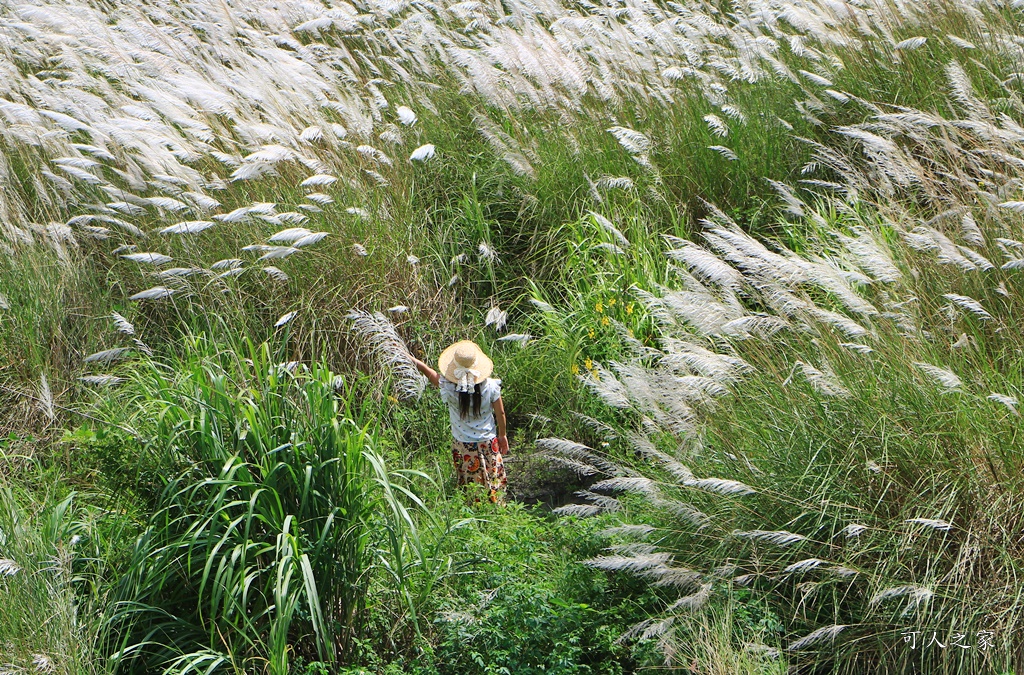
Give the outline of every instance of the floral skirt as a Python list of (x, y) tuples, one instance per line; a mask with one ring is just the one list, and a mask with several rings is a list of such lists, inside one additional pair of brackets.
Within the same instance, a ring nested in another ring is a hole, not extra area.
[(488, 490), (490, 501), (497, 504), (503, 500), (502, 494), (507, 482), (502, 456), (496, 439), (476, 443), (453, 440), (452, 455), (457, 477), (457, 481), (460, 486), (475, 483), (485, 486)]

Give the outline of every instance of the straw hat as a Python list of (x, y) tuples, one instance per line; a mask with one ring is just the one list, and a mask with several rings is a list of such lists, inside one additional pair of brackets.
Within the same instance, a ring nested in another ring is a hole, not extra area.
[(475, 384), (481, 383), (489, 377), (493, 370), (493, 362), (483, 352), (477, 344), (469, 340), (463, 340), (453, 344), (443, 351), (439, 358), (439, 370), (446, 379), (456, 384), (457, 391), (466, 392), (472, 391)]

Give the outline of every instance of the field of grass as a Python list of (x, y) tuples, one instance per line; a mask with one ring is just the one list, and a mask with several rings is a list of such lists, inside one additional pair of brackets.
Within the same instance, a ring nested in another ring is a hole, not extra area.
[[(127, 3), (36, 0), (0, 7), (0, 618), (0, 673), (615, 674), (658, 671), (712, 673), (1015, 673), (1024, 668), (1019, 574), (1024, 566), (1024, 444), (1018, 407), (1024, 390), (1024, 117), (1022, 8), (999, 0), (670, 2), (451, 2)], [(476, 504), (453, 484), (446, 407), (402, 357), (404, 346), (431, 363), (452, 340), (474, 338), (496, 362), (511, 428), (509, 505)]]

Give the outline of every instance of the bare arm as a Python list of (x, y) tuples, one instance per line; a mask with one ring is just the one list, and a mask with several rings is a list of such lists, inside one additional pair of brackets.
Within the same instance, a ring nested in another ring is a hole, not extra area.
[(431, 384), (436, 387), (439, 386), (439, 374), (424, 362), (414, 357), (410, 354), (409, 356), (412, 362), (423, 375), (427, 377)]
[(492, 405), (497, 429), (497, 438), (499, 445), (500, 452), (507, 452), (509, 447), (507, 436), (506, 419), (503, 402), (503, 400), (500, 396)]

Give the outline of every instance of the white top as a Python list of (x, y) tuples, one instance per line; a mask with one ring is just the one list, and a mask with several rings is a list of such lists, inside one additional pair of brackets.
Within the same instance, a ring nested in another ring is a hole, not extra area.
[(497, 436), (496, 424), (492, 406), (501, 396), (501, 379), (489, 378), (481, 383), (481, 404), (479, 417), (473, 417), (472, 404), (466, 418), (461, 418), (459, 410), (459, 395), (456, 389), (456, 384), (449, 381), (442, 375), (439, 379), (439, 385), (441, 397), (448, 405), (453, 436), (457, 441), (473, 443), (489, 441)]

